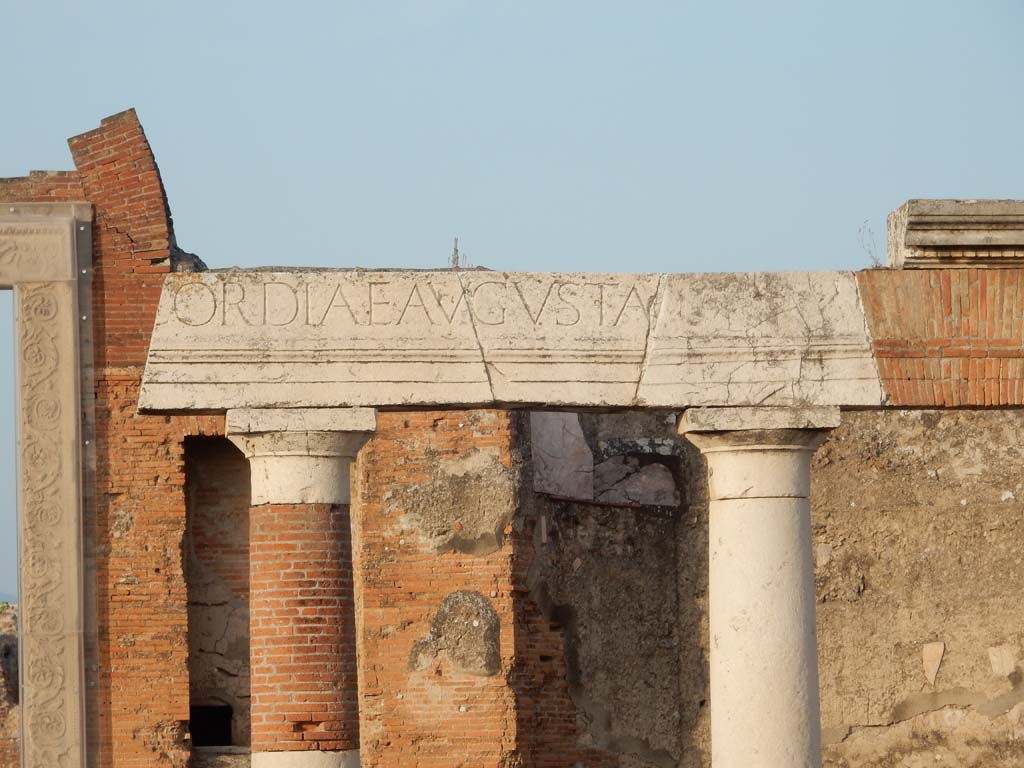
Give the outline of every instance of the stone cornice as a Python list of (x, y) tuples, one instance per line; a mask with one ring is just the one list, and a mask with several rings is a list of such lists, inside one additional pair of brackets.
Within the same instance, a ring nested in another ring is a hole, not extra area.
[(908, 201), (889, 215), (889, 264), (896, 268), (922, 268), (940, 266), (969, 267), (990, 266), (1021, 266), (1024, 262), (1024, 200), (934, 200), (916, 199)]

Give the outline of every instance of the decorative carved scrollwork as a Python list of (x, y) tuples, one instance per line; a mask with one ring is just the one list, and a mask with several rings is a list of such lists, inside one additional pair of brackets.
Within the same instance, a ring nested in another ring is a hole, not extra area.
[[(75, 598), (63, 560), (61, 542), (66, 541), (68, 514), (77, 500), (68, 496), (66, 478), (66, 456), (68, 436), (62, 428), (63, 401), (69, 393), (61, 390), (61, 319), (72, 317), (72, 307), (61, 305), (62, 297), (52, 283), (20, 287), (18, 293), (19, 342), (22, 402), (21, 415), (21, 491), (23, 502), (22, 546), (24, 649), (26, 664), (25, 707), (26, 765), (50, 768), (70, 764), (68, 760), (80, 735), (70, 734), (67, 683), (74, 671), (69, 665), (78, 658), (74, 628), (66, 626), (67, 601)], [(8, 251), (8, 258), (18, 258), (19, 251)]]

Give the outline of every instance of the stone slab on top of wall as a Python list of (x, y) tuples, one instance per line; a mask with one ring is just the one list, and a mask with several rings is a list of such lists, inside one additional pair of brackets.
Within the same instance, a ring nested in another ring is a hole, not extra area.
[(140, 402), (141, 410), (168, 410), (359, 405), (394, 406), (525, 404), (606, 408), (711, 405), (881, 405), (883, 398), (854, 275), (849, 272), (640, 275), (623, 274), (325, 270), (229, 271), (170, 275), (166, 278), (148, 356)]

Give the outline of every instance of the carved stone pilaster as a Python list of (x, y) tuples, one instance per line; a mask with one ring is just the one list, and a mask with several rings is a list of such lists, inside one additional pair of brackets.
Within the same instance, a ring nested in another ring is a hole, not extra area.
[(82, 418), (80, 349), (82, 320), (79, 311), (79, 257), (90, 259), (91, 207), (84, 204), (14, 204), (0, 211), (0, 285), (14, 287), (17, 331), (20, 566), (22, 764), (28, 768), (80, 768), (86, 765), (82, 529)]

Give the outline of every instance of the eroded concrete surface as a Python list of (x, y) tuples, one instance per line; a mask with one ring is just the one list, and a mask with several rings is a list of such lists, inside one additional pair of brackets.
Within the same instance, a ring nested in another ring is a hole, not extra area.
[[(533, 465), (524, 475), (533, 479), (533, 493), (524, 498), (523, 514), (533, 517), (534, 556), (529, 575), (529, 597), (548, 618), (562, 628), (568, 690), (576, 710), (577, 745), (606, 753), (622, 768), (674, 768), (696, 753), (689, 734), (703, 704), (700, 694), (686, 699), (682, 691), (693, 677), (701, 679), (699, 659), (695, 674), (685, 670), (700, 653), (696, 614), (678, 600), (677, 569), (690, 554), (676, 550), (680, 529), (688, 530), (681, 479), (689, 474), (695, 453), (675, 435), (675, 415), (661, 411), (612, 415), (543, 413), (530, 416)], [(589, 486), (579, 491), (580, 465), (566, 459), (589, 456), (597, 466)], [(549, 460), (562, 447), (560, 463)], [(618, 466), (614, 472), (601, 467)]]
[(497, 675), (501, 671), (500, 628), (499, 617), (487, 597), (479, 592), (470, 590), (458, 590), (450, 594), (442, 601), (433, 618), (428, 635), (413, 645), (409, 661), (409, 671), (419, 671), (427, 668), (441, 655), (446, 656), (455, 672), (481, 676)]

